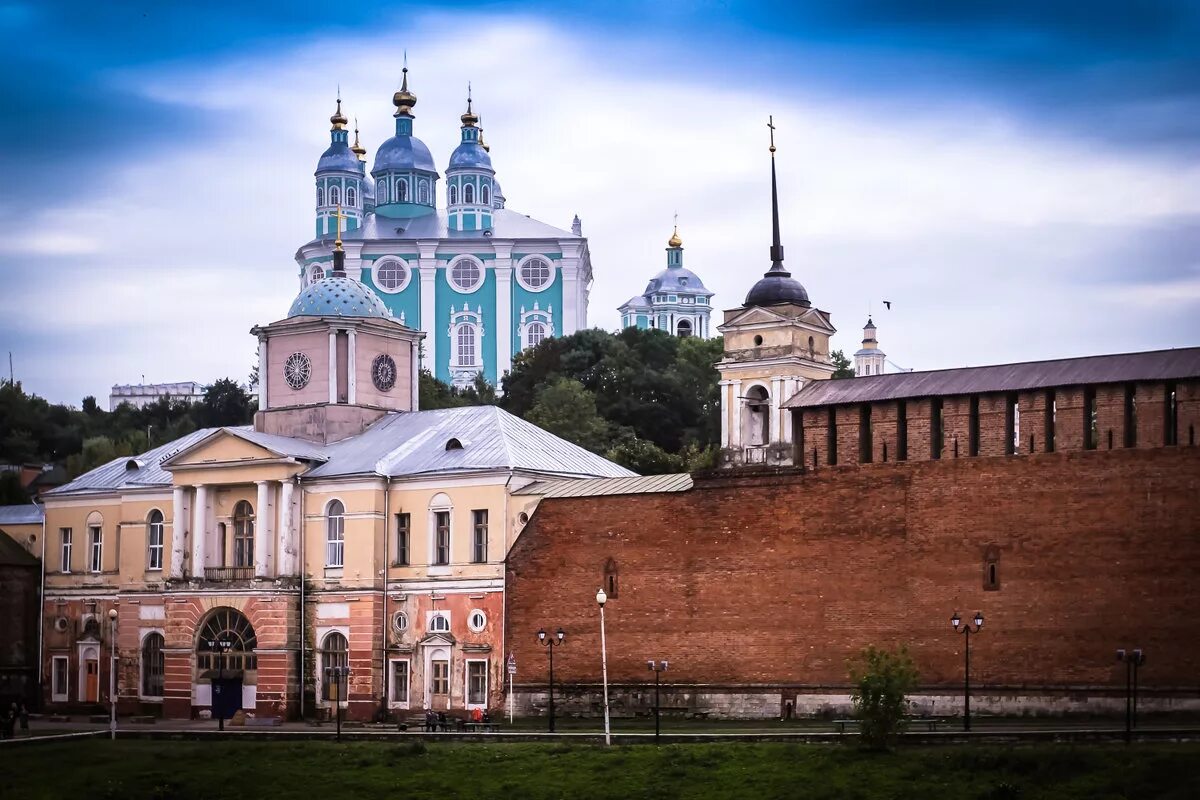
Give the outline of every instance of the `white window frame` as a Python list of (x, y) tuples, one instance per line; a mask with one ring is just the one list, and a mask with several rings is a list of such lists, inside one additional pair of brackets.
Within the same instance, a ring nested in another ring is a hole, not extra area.
[(324, 278), (324, 270), (318, 265), (315, 264), (310, 266), (309, 271), (309, 281), (310, 285)]
[(325, 205), (325, 192), (323, 186), (319, 183), (316, 190), (317, 192), (317, 206), (321, 207)]
[[(453, 546), (454, 514), (453, 504), (449, 496), (443, 492), (439, 492), (430, 501), (427, 514), (428, 534), (428, 550), (427, 561), (430, 571), (448, 571), (453, 560)], [(437, 512), (444, 512), (448, 514), (449, 526), (448, 556), (446, 565), (436, 563), (437, 553)], [(410, 563), (413, 556), (410, 552)]]
[[(450, 339), (449, 353), (447, 365), (450, 372), (452, 385), (461, 387), (470, 385), (476, 376), (484, 367), (483, 345), (484, 331), (481, 306), (477, 306), (476, 311), (471, 311), (465, 302), (461, 310), (456, 310), (452, 304), (448, 332)], [(474, 341), (473, 363), (461, 363), (458, 349), (458, 341), (460, 329), (465, 327), (468, 329)]]
[(447, 191), (448, 205), (458, 205), (458, 189), (455, 183), (452, 182), (448, 184)]
[[(487, 659), (464, 659), (464, 692), (463, 696), (465, 709), (487, 709), (490, 686), (490, 677)], [(483, 664), (483, 701), (475, 703), (471, 702), (470, 666), (473, 662)]]
[(538, 302), (535, 302), (532, 310), (527, 311), (524, 307), (521, 307), (519, 321), (518, 330), (522, 351), (532, 346), (529, 336), (530, 323), (539, 322), (545, 327), (545, 339), (555, 336), (552, 305), (545, 310), (541, 310)]
[[(410, 702), (413, 677), (411, 659), (407, 658), (389, 658), (388, 665), (388, 702), (389, 708), (406, 709), (410, 707)], [(403, 699), (397, 696), (395, 681), (395, 665), (403, 662), (406, 666), (406, 685)]]
[(488, 182), (484, 181), (480, 188), (480, 204), (488, 207), (491, 203), (491, 194), (489, 188)]
[[(448, 262), (445, 269), (446, 279), (447, 284), (455, 291), (460, 294), (470, 294), (479, 290), (484, 284), (486, 280), (486, 267), (480, 259), (470, 255), (460, 255)], [(473, 284), (460, 284), (454, 274), (455, 268), (466, 263), (474, 264), (478, 271), (478, 278)]]
[[(468, 614), (467, 619), (468, 628), (475, 633), (479, 633), (486, 629), (487, 621), (487, 614), (481, 609), (471, 609)], [(482, 624), (475, 626), (474, 619), (476, 615), (482, 616)]]
[[(349, 665), (352, 648), (349, 626), (323, 626), (316, 629), (316, 639), (317, 645), (316, 652), (317, 670), (315, 692), (318, 705), (326, 705), (331, 702), (324, 697), (325, 682), (323, 657), (324, 649), (323, 644), (330, 633), (340, 633), (347, 641), (347, 661)], [(338, 704), (343, 708), (348, 708), (348, 698), (349, 692), (347, 688), (346, 697), (339, 699)]]
[(377, 202), (380, 206), (388, 203), (389, 193), (388, 188), (390, 183), (386, 180), (382, 180), (376, 184)]
[[(451, 611), (446, 610), (430, 610), (426, 612), (426, 633), (450, 634), (452, 627)], [(434, 628), (434, 621), (438, 619), (444, 620), (445, 624), (445, 628)]]
[(88, 572), (95, 574), (103, 572), (103, 527), (102, 523), (98, 525), (89, 523), (87, 527), (88, 531)]
[(147, 637), (154, 633), (163, 637), (164, 669), (164, 684), (163, 691), (165, 696), (165, 659), (166, 651), (165, 634), (163, 628), (147, 628), (140, 631), (138, 650), (138, 681), (137, 690), (139, 699), (151, 702), (162, 702), (164, 695), (143, 695), (143, 690), (145, 679), (145, 666), (144, 649)]
[[(548, 256), (540, 254), (530, 254), (520, 259), (514, 270), (514, 275), (519, 285), (527, 291), (534, 293), (544, 292), (555, 284), (557, 270), (553, 260)], [(549, 267), (549, 275), (546, 283), (540, 286), (535, 286), (527, 282), (522, 273), (525, 266), (530, 262), (535, 260), (542, 261)]]
[[(70, 678), (69, 671), (70, 667), (69, 656), (65, 655), (53, 655), (51, 659), (51, 702), (69, 702), (70, 686)], [(56, 667), (59, 662), (64, 663), (63, 672), (62, 686), (59, 686), (58, 675)], [(61, 687), (62, 691), (58, 691)]]
[(336, 206), (341, 204), (341, 188), (337, 185), (333, 185), (328, 188), (328, 195), (329, 205)]
[[(331, 498), (326, 505), (324, 517), (325, 522), (326, 562), (325, 567), (339, 569), (344, 568), (345, 544), (345, 530), (346, 508), (344, 502), (337, 498)], [(335, 502), (341, 506), (341, 513), (336, 516), (337, 522), (337, 534), (341, 537), (335, 539), (333, 522), (335, 517), (329, 514)], [(332, 549), (336, 544), (338, 557), (336, 563), (331, 556)]]
[(70, 527), (60, 527), (60, 572), (63, 574), (71, 574), (71, 561), (73, 546), (73, 529)]
[(357, 208), (358, 198), (358, 192), (355, 186), (352, 185), (346, 189), (346, 198), (347, 200), (346, 205), (350, 207)]
[[(146, 565), (147, 571), (162, 571), (165, 552), (165, 514), (159, 509), (153, 507), (147, 516), (147, 560)], [(160, 522), (154, 523), (150, 521), (155, 513), (159, 514)], [(154, 545), (154, 530), (157, 526), (158, 532), (158, 544)], [(154, 555), (157, 550), (158, 565), (154, 566)]]
[[(372, 265), (372, 282), (379, 291), (389, 294), (397, 294), (404, 291), (410, 284), (412, 276), (412, 269), (406, 260), (396, 256), (388, 256), (375, 260)], [(382, 269), (390, 266), (397, 266), (404, 270), (404, 277), (396, 287), (387, 287), (380, 279), (380, 273)]]
[(418, 181), (418, 204), (424, 205), (431, 204), (429, 181), (423, 178)]

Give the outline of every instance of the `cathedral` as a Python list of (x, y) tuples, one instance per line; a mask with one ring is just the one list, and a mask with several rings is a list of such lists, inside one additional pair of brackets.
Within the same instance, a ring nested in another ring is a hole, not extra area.
[(709, 321), (712, 294), (697, 275), (683, 266), (683, 245), (677, 226), (667, 244), (667, 265), (650, 280), (642, 294), (632, 297), (617, 309), (621, 315), (623, 328), (658, 329), (683, 337), (690, 336), (710, 337)]
[(371, 171), (356, 129), (352, 145), (340, 99), (331, 120), (331, 143), (319, 159), (315, 175), (315, 237), (296, 252), (301, 288), (317, 282), (330, 270), (337, 214), (345, 213), (346, 274), (370, 288), (397, 320), (424, 333), (420, 366), (442, 380), (458, 387), (469, 386), (480, 374), (495, 386), (510, 368), (513, 356), (548, 337), (568, 335), (586, 327), (592, 269), (588, 245), (576, 216), (569, 232), (508, 209), (471, 97), (460, 119), (460, 142), (445, 164), (444, 206), (439, 206), (439, 182), (443, 177), (429, 148), (414, 134), (416, 95), (410, 91), (406, 66), (401, 87), (393, 96), (395, 135), (378, 146)]

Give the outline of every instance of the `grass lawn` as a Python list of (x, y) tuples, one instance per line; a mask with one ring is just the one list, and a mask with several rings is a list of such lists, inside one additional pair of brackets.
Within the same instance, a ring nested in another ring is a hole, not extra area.
[(0, 751), (0, 795), (7, 800), (30, 798), (154, 799), (287, 798), (504, 798), (514, 800), (545, 798), (780, 798), (1008, 800), (1042, 798), (1092, 800), (1200, 797), (1200, 745), (1065, 745), (907, 748), (888, 754), (863, 753), (851, 747), (765, 743), (603, 747), (560, 744), (424, 744), (417, 739), (397, 743), (120, 741), (90, 739)]

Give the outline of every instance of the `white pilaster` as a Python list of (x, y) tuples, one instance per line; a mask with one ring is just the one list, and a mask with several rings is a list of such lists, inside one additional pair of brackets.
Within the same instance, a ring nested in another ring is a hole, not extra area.
[(293, 482), (284, 480), (279, 487), (279, 500), (277, 508), (277, 523), (275, 572), (276, 576), (288, 576), (294, 572), (294, 557), (295, 553), (293, 545), (294, 532), (292, 522)]
[(258, 407), (260, 411), (267, 409), (267, 390), (268, 386), (267, 363), (268, 345), (265, 337), (259, 339), (258, 366)]
[(419, 265), (420, 285), (420, 328), (426, 335), (424, 341), (424, 367), (436, 376), (437, 353), (436, 348), (436, 288), (437, 264), (435, 251), (431, 250), (427, 257), (426, 247), (422, 246)]
[(771, 428), (767, 443), (784, 441), (782, 427), (780, 422), (781, 418), (780, 408), (782, 388), (782, 380), (781, 376), (773, 376), (771, 379), (771, 401), (770, 412)]
[(410, 365), (411, 375), (411, 389), (410, 410), (415, 411), (419, 410), (419, 348), (417, 341), (413, 341), (411, 345)]
[(574, 333), (579, 329), (578, 312), (579, 307), (578, 296), (579, 288), (577, 259), (568, 259), (564, 257), (561, 269), (563, 284), (562, 294), (563, 302), (562, 336), (566, 336)]
[(356, 404), (356, 332), (354, 328), (348, 329), (348, 355), (347, 359), (348, 389), (348, 404)]
[(273, 527), (271, 523), (273, 516), (273, 510), (271, 506), (271, 481), (256, 481), (257, 491), (257, 499), (255, 521), (254, 554), (255, 578), (268, 578), (268, 560)]
[(513, 347), (512, 342), (513, 321), (512, 317), (511, 288), (512, 275), (511, 258), (498, 259), (494, 270), (496, 278), (496, 306), (497, 312), (496, 323), (497, 327), (496, 344), (497, 382), (511, 369)]
[(206, 564), (206, 543), (208, 523), (207, 517), (208, 495), (207, 487), (203, 485), (196, 485), (194, 489), (193, 510), (191, 568), (191, 575), (195, 578), (203, 578)]
[(726, 448), (730, 447), (729, 424), (730, 405), (729, 392), (730, 381), (723, 380), (719, 382), (719, 390), (721, 401), (720, 417), (721, 425), (721, 447)]
[(732, 382), (731, 388), (731, 408), (733, 412), (731, 418), (730, 422), (732, 430), (731, 447), (739, 449), (742, 447), (741, 434), (741, 411), (743, 400), (741, 399), (743, 394), (742, 389), (742, 381), (738, 379)]
[(188, 528), (186, 501), (186, 487), (176, 486), (173, 490), (172, 530), (169, 573), (169, 579), (181, 579), (183, 574), (184, 557), (187, 549), (186, 540), (186, 532)]
[(336, 330), (329, 331), (329, 365), (328, 374), (329, 404), (337, 404), (337, 359)]

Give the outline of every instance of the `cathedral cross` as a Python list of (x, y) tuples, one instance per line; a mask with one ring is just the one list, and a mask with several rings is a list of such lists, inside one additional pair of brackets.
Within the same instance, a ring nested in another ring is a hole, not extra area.
[(773, 155), (776, 150), (774, 143), (774, 132), (776, 128), (773, 123), (773, 115), (769, 117), (768, 127), (770, 130), (770, 145), (769, 150)]

